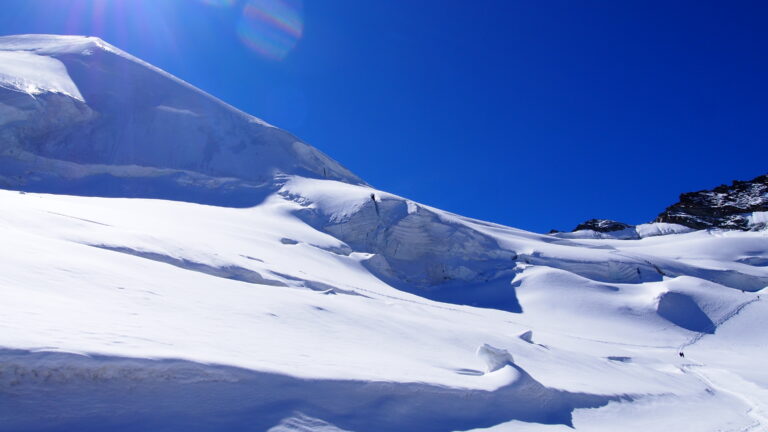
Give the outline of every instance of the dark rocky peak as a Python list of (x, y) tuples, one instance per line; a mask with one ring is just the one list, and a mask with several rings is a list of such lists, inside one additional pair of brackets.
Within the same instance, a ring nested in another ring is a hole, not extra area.
[(753, 230), (765, 228), (765, 224), (755, 221), (752, 217), (752, 212), (768, 212), (768, 173), (749, 181), (735, 181), (730, 185), (722, 185), (710, 190), (685, 193), (680, 196), (680, 201), (669, 207), (656, 218), (655, 222), (662, 222), (675, 223), (697, 229), (718, 228), (744, 230)]
[(624, 230), (632, 227), (633, 226), (624, 223), (606, 219), (591, 219), (579, 225), (572, 231), (589, 230), (606, 233), (607, 232), (612, 232)]

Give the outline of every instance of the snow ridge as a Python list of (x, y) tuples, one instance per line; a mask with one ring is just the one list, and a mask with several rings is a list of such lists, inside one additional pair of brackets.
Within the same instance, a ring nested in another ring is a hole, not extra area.
[[(272, 189), (278, 177), (288, 174), (334, 179), (359, 184), (365, 183), (337, 162), (289, 133), (243, 113), (161, 70), (129, 55), (97, 38), (66, 36), (25, 35), (0, 38), (0, 110), (4, 115), (0, 121), (0, 186), (19, 190), (96, 196), (158, 197), (232, 206), (231, 200), (215, 200), (221, 193), (216, 184), (226, 181), (231, 195), (247, 195), (257, 184)], [(253, 205), (259, 203), (261, 193), (236, 205)], [(209, 184), (198, 182), (201, 176), (212, 179)], [(111, 187), (99, 187), (107, 181)]]

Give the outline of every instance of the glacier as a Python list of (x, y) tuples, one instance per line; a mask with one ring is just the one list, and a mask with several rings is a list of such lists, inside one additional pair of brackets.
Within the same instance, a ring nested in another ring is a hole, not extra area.
[(768, 372), (761, 366), (768, 353), (768, 241), (768, 230), (694, 229), (662, 221), (614, 234), (584, 230), (571, 233), (539, 234), (459, 216), (374, 188), (334, 160), (289, 133), (242, 112), (94, 37), (26, 35), (0, 38), (0, 408), (0, 431), (390, 431), (662, 431), (765, 430), (768, 426)]
[(143, 196), (234, 206), (249, 206), (259, 203), (275, 174), (296, 174), (361, 183), (360, 179), (327, 156), (288, 133), (246, 114), (143, 62), (96, 38), (28, 35), (0, 38), (0, 108), (3, 117), (0, 138), (4, 143), (0, 158), (0, 185), (6, 188), (82, 195)]

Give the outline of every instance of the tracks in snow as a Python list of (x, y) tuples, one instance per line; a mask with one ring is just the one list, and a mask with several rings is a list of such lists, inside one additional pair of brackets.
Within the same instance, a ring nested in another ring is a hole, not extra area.
[[(739, 432), (762, 431), (768, 431), (768, 405), (757, 401), (768, 401), (768, 391), (763, 389), (733, 373), (722, 369), (710, 368), (702, 364), (685, 364), (680, 367), (686, 373), (690, 372), (707, 386), (718, 391), (731, 395), (744, 403), (748, 406), (747, 415), (756, 421), (752, 424)], [(758, 297), (741, 304), (715, 322), (712, 326), (712, 331), (739, 314), (749, 305), (760, 300)], [(681, 353), (685, 348), (696, 343), (709, 333), (705, 332), (700, 332), (678, 348)], [(747, 389), (752, 389), (750, 396), (744, 393)], [(760, 397), (753, 397), (756, 393)]]
[[(704, 366), (695, 364), (682, 365), (682, 371), (692, 373), (706, 385), (718, 391), (731, 395), (745, 403), (748, 406), (747, 415), (756, 422), (740, 431), (741, 432), (758, 431), (764, 431), (768, 430), (768, 404), (755, 401), (760, 400), (768, 400), (768, 391), (760, 388), (754, 384), (729, 371), (718, 369), (708, 368)], [(749, 396), (745, 395), (744, 390), (752, 387), (753, 393)], [(760, 398), (753, 398), (754, 394), (758, 394)]]
[[(712, 324), (706, 331), (699, 332), (690, 339), (681, 345), (679, 347), (678, 351), (682, 352), (686, 348), (696, 343), (708, 334), (713, 334), (716, 329), (723, 324), (739, 314), (745, 308), (749, 305), (760, 300), (759, 298), (754, 298), (754, 299), (744, 302)], [(707, 333), (710, 329), (713, 333)]]

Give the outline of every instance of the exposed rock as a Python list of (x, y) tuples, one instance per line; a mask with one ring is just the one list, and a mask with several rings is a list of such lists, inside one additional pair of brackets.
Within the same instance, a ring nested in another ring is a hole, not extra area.
[(657, 217), (656, 221), (674, 223), (697, 229), (718, 228), (742, 230), (751, 230), (764, 228), (764, 224), (753, 222), (753, 212), (768, 212), (768, 175), (762, 175), (750, 181), (734, 181), (730, 186), (722, 185), (713, 189), (681, 194), (679, 202), (669, 207)]
[[(741, 230), (745, 231), (766, 229), (768, 225), (768, 173), (749, 181), (733, 181), (731, 185), (721, 185), (713, 189), (681, 194), (679, 202), (669, 207), (654, 220), (654, 224), (635, 226), (611, 220), (601, 219), (591, 219), (577, 226), (572, 232), (587, 230), (594, 231), (596, 238), (603, 238), (599, 233), (612, 233), (611, 236), (626, 230), (627, 234), (615, 238), (638, 238), (646, 236), (636, 232), (632, 235), (631, 230), (637, 231), (643, 226), (658, 228), (664, 224), (676, 224), (665, 226), (674, 228), (672, 232), (677, 232), (684, 227), (695, 229), (704, 229), (715, 228)], [(562, 236), (564, 235), (556, 232), (551, 234)]]
[(577, 226), (573, 231), (588, 230), (599, 232), (611, 232), (624, 230), (633, 227), (630, 225), (612, 220), (604, 219), (591, 219)]

